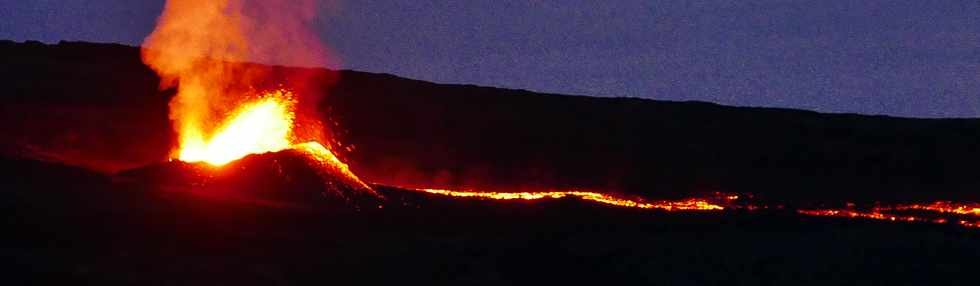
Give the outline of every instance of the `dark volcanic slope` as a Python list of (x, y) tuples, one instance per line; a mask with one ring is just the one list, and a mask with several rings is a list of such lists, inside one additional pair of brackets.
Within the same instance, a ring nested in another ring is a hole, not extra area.
[(797, 110), (728, 107), (698, 102), (663, 102), (637, 99), (564, 96), (470, 86), (439, 85), (387, 76), (351, 72), (343, 74), (338, 85), (330, 90), (326, 105), (334, 108), (332, 114), (348, 132), (343, 139), (360, 147), (351, 156), (365, 175), (381, 178), (394, 174), (401, 180), (426, 184), (437, 183), (507, 187), (524, 183), (554, 186), (587, 186), (647, 194), (670, 194), (706, 191), (747, 192), (771, 195), (790, 195), (809, 198), (846, 197), (850, 199), (947, 196), (980, 199), (974, 164), (980, 156), (979, 142), (980, 120), (970, 119), (931, 120), (817, 113)]
[[(356, 147), (346, 156), (357, 173), (371, 181), (402, 185), (457, 186), (506, 189), (536, 187), (582, 187), (655, 196), (671, 196), (710, 191), (745, 192), (781, 199), (855, 200), (926, 199), (979, 199), (980, 177), (975, 175), (974, 164), (980, 156), (977, 133), (980, 121), (973, 119), (931, 120), (817, 113), (796, 110), (728, 107), (698, 102), (665, 102), (637, 99), (576, 97), (461, 85), (442, 85), (391, 76), (348, 71), (305, 70), (269, 67), (274, 74), (304, 73), (307, 78), (335, 78), (336, 84), (304, 87), (302, 92), (326, 94), (319, 110), (339, 127), (334, 130), (339, 141)], [(6, 102), (0, 112), (3, 150), (107, 170), (121, 170), (160, 160), (173, 141), (166, 117), (167, 92), (157, 92), (155, 75), (139, 63), (138, 49), (125, 46), (67, 43), (54, 46), (0, 42), (0, 77)]]

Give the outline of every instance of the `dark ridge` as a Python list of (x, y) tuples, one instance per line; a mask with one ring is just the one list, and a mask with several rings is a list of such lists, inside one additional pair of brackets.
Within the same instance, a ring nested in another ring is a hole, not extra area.
[(345, 130), (340, 139), (357, 147), (350, 157), (362, 175), (410, 185), (477, 186), (494, 189), (535, 188), (587, 188), (659, 196), (675, 196), (712, 191), (745, 192), (786, 199), (831, 200), (852, 200), (979, 199), (972, 190), (980, 183), (971, 172), (978, 156), (976, 131), (980, 130), (980, 121), (973, 119), (918, 119), (848, 114), (828, 114), (791, 109), (731, 107), (699, 102), (668, 102), (629, 98), (602, 98), (558, 95), (460, 85), (442, 85), (368, 73), (348, 72), (329, 91), (323, 107)]
[[(266, 67), (272, 76), (262, 85), (291, 84), (311, 79), (317, 84), (299, 87), (301, 94), (324, 95), (316, 110), (340, 143), (354, 148), (342, 155), (357, 174), (368, 181), (400, 186), (461, 187), (494, 190), (577, 188), (659, 197), (678, 197), (710, 192), (752, 193), (762, 197), (784, 200), (868, 201), (954, 199), (979, 200), (980, 177), (975, 175), (974, 164), (980, 156), (979, 119), (920, 119), (825, 113), (789, 109), (724, 106), (701, 102), (670, 102), (631, 98), (605, 98), (534, 93), (529, 91), (462, 85), (446, 85), (365, 72)], [(173, 90), (158, 92), (156, 75), (140, 62), (138, 48), (115, 45), (64, 42), (57, 45), (0, 42), (0, 74), (6, 103), (1, 109), (0, 151), (58, 160), (111, 173), (164, 160), (174, 142), (166, 107)]]

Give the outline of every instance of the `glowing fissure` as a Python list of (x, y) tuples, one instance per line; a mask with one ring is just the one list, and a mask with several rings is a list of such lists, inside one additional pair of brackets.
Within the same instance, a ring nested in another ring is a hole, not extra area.
[[(620, 207), (646, 209), (657, 209), (667, 211), (720, 211), (730, 209), (739, 209), (751, 211), (770, 208), (766, 206), (734, 203), (740, 196), (719, 194), (711, 198), (693, 198), (681, 200), (670, 200), (648, 201), (623, 198), (595, 192), (579, 191), (508, 192), (484, 192), (468, 190), (456, 190), (425, 188), (420, 189), (402, 188), (425, 193), (450, 197), (484, 199), (491, 200), (527, 200), (556, 199), (570, 197)], [(966, 216), (980, 217), (980, 203), (958, 203), (947, 201), (939, 201), (926, 204), (903, 204), (891, 206), (876, 206), (868, 210), (861, 210), (851, 207), (840, 209), (799, 209), (795, 211), (801, 215), (903, 222), (944, 224), (952, 222), (964, 227), (980, 228), (980, 219), (959, 219), (898, 214), (891, 213), (897, 211), (918, 211), (930, 213), (935, 215), (948, 214)]]
[(920, 210), (944, 213), (948, 213), (964, 215), (980, 216), (980, 203), (958, 203), (947, 201), (939, 201), (931, 204), (920, 204), (900, 205), (892, 207), (890, 209), (902, 211), (903, 210)]
[[(557, 199), (567, 197), (575, 197), (584, 200), (621, 207), (645, 209), (658, 209), (668, 211), (716, 211), (725, 210), (724, 206), (714, 203), (706, 199), (691, 199), (672, 201), (664, 201), (648, 202), (617, 197), (611, 195), (593, 192), (579, 191), (556, 191), (534, 192), (489, 192), (467, 191), (458, 191), (442, 189), (414, 189), (414, 190), (431, 194), (454, 197), (489, 199), (496, 200), (522, 200)], [(723, 196), (721, 200), (730, 200), (737, 199), (737, 196)]]
[(980, 217), (980, 204), (974, 203), (958, 203), (946, 201), (940, 201), (927, 204), (903, 204), (891, 206), (882, 206), (878, 205), (866, 210), (857, 209), (852, 206), (837, 209), (833, 208), (825, 209), (806, 209), (796, 210), (799, 214), (811, 216), (839, 217), (844, 218), (856, 218), (874, 220), (904, 222), (922, 222), (938, 224), (946, 224), (950, 222), (954, 222), (959, 225), (972, 228), (980, 228), (980, 220), (976, 219), (956, 219), (941, 217), (931, 217), (919, 215), (905, 214), (897, 214), (894, 212), (904, 212), (915, 211), (928, 213), (933, 215), (948, 214), (964, 216)]

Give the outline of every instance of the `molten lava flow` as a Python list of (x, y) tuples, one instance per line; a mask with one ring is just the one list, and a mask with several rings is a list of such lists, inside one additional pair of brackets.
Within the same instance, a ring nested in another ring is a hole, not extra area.
[(357, 187), (370, 191), (373, 195), (379, 195), (373, 191), (371, 187), (362, 181), (350, 170), (348, 165), (339, 160), (328, 148), (317, 142), (312, 141), (293, 145), (292, 144), (291, 148), (305, 153), (313, 160), (322, 166), (333, 171), (334, 174), (338, 174), (344, 178), (346, 178), (351, 185)]
[[(798, 213), (803, 215), (868, 219), (875, 220), (909, 222), (926, 222), (939, 224), (943, 224), (954, 221), (961, 226), (975, 228), (980, 228), (980, 220), (955, 219), (955, 220), (939, 216), (945, 214), (964, 216), (980, 217), (980, 204), (970, 203), (957, 203), (945, 201), (941, 201), (928, 204), (909, 204), (889, 206), (885, 206), (877, 205), (865, 210), (857, 209), (850, 203), (847, 208), (834, 209), (836, 208), (823, 209), (797, 210)], [(907, 214), (900, 214), (896, 212), (910, 212), (915, 211), (922, 213), (921, 215)]]
[[(781, 210), (785, 207), (781, 205), (771, 206), (754, 204), (751, 194), (748, 199), (742, 199), (738, 196), (719, 193), (709, 198), (693, 198), (681, 200), (670, 200), (648, 201), (637, 199), (629, 199), (596, 192), (580, 191), (505, 192), (485, 192), (466, 190), (454, 190), (427, 188), (418, 189), (402, 188), (430, 194), (453, 197), (495, 200), (527, 200), (556, 199), (570, 197), (620, 207), (644, 209), (655, 209), (667, 211), (717, 211), (733, 209), (737, 210), (754, 211), (769, 209)], [(801, 215), (916, 223), (946, 224), (951, 223), (970, 228), (980, 228), (980, 203), (959, 203), (947, 201), (939, 201), (931, 203), (900, 204), (891, 206), (878, 204), (866, 209), (861, 209), (850, 203), (844, 208), (796, 209), (796, 213)]]
[(910, 222), (921, 221), (930, 221), (938, 223), (945, 223), (946, 219), (936, 219), (932, 220), (915, 216), (905, 215), (899, 215), (884, 213), (876, 210), (864, 211), (845, 209), (820, 209), (818, 210), (798, 210), (797, 212), (801, 214), (815, 216), (827, 216), (838, 217), (861, 218), (877, 220), (900, 221)]
[(947, 201), (940, 201), (930, 204), (920, 204), (900, 205), (890, 208), (896, 210), (920, 210), (944, 213), (950, 213), (964, 215), (980, 216), (980, 204), (974, 203), (958, 203)]
[[(725, 207), (711, 202), (705, 199), (689, 199), (677, 201), (668, 201), (646, 202), (621, 198), (602, 193), (579, 191), (557, 191), (535, 192), (487, 192), (465, 191), (457, 191), (441, 189), (416, 189), (414, 190), (432, 194), (455, 197), (460, 197), (502, 200), (535, 200), (548, 198), (555, 199), (567, 197), (576, 197), (583, 200), (592, 201), (615, 206), (624, 207), (646, 209), (657, 209), (669, 211), (713, 211), (724, 210)], [(737, 196), (726, 196), (721, 199), (728, 200), (732, 200), (737, 199)]]

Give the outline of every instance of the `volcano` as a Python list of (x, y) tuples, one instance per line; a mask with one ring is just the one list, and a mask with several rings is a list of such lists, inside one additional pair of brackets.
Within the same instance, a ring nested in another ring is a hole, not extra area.
[[(292, 140), (227, 160), (182, 160), (172, 153), (180, 141), (167, 111), (176, 90), (157, 90), (160, 77), (140, 63), (138, 48), (84, 43), (45, 44), (0, 42), (7, 104), (0, 108), (0, 181), (6, 185), (0, 196), (6, 278), (13, 284), (59, 283), (114, 284), (525, 284), (786, 284), (805, 281), (827, 285), (869, 280), (894, 285), (967, 282), (969, 268), (980, 256), (980, 234), (975, 226), (979, 181), (974, 173), (977, 119), (916, 119), (820, 113), (796, 110), (727, 107), (704, 103), (570, 96), (460, 85), (443, 85), (362, 72), (250, 65), (269, 77), (254, 90), (277, 90), (279, 83), (320, 82), (295, 89), (296, 94), (323, 93), (323, 103), (309, 107), (333, 140)], [(330, 150), (331, 158), (316, 156)], [(343, 164), (323, 166), (324, 160)]]

